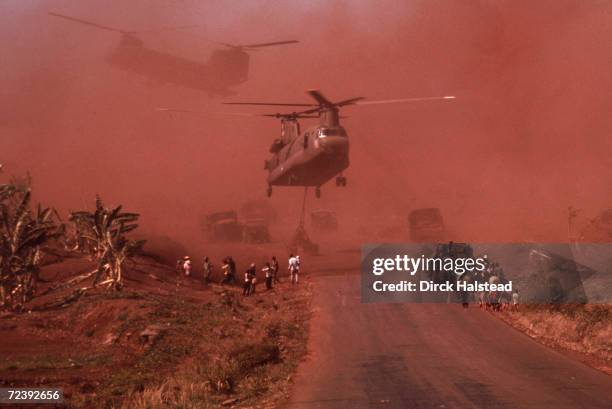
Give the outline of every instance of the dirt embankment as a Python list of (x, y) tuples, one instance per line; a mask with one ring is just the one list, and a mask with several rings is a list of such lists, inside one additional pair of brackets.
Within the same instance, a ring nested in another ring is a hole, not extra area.
[(504, 321), (541, 343), (553, 348), (562, 350), (569, 353), (578, 359), (608, 374), (612, 374), (612, 305), (568, 305), (558, 306), (522, 305), (517, 312), (506, 311), (498, 314)]
[(307, 282), (294, 289), (285, 281), (271, 291), (264, 291), (262, 284), (254, 296), (243, 297), (239, 288), (234, 286), (204, 285), (200, 277), (182, 278), (173, 269), (146, 258), (137, 258), (127, 267), (125, 289), (115, 293), (91, 290), (78, 297), (70, 297), (74, 288), (62, 289), (60, 284), (95, 267), (86, 258), (75, 257), (44, 267), (38, 296), (28, 307), (28, 313), (0, 315), (0, 386), (62, 387), (66, 398), (65, 408), (200, 408), (251, 405), (274, 405), (286, 397), (291, 375), (306, 349), (310, 288)]

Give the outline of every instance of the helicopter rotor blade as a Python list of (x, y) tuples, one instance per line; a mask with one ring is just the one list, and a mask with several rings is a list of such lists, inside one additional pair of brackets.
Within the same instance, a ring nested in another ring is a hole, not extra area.
[(356, 97), (340, 101), (335, 103), (326, 98), (319, 90), (308, 90), (307, 93), (312, 97), (318, 102), (319, 102), (320, 106), (334, 106), (339, 107), (353, 104), (357, 101), (364, 99), (364, 97)]
[(48, 14), (55, 17), (61, 18), (86, 25), (92, 26), (107, 31), (118, 32), (122, 34), (135, 34), (135, 32), (131, 32), (122, 30), (107, 26), (81, 19), (60, 14), (59, 13), (49, 12)]
[(323, 95), (319, 90), (311, 89), (313, 90), (308, 90), (307, 93), (318, 102), (320, 106), (329, 106), (334, 105), (332, 102), (325, 97)]
[(180, 113), (194, 114), (203, 115), (224, 115), (241, 116), (254, 117), (261, 116), (263, 115), (257, 114), (242, 113), (230, 112), (211, 112), (192, 110), (181, 109), (171, 108), (158, 108), (155, 110), (159, 112)]
[(239, 113), (233, 112), (217, 112), (214, 114), (223, 115), (239, 116), (246, 117), (260, 117), (265, 115), (259, 114), (254, 114), (238, 112)]
[(80, 23), (86, 25), (92, 26), (103, 30), (121, 33), (122, 34), (152, 34), (160, 32), (169, 31), (177, 31), (194, 28), (201, 27), (201, 25), (189, 25), (173, 27), (163, 27), (152, 29), (137, 31), (128, 31), (115, 28), (103, 25), (89, 21), (73, 17), (60, 14), (59, 13), (49, 12), (48, 14), (55, 17), (66, 19), (71, 21)]
[(285, 40), (287, 41), (282, 41), (263, 43), (253, 44), (241, 45), (237, 47), (244, 48), (252, 49), (259, 48), (273, 46), (299, 43), (299, 41), (297, 40)]
[(306, 118), (318, 118), (318, 116), (310, 115), (303, 115), (299, 113), (285, 114), (277, 113), (275, 114), (267, 114), (257, 115), (260, 116), (268, 117), (281, 118), (301, 118), (299, 119)]
[(321, 106), (317, 106), (316, 108), (311, 109), (299, 112), (299, 114), (303, 114), (308, 115), (314, 113), (319, 113), (321, 112), (323, 108)]
[(198, 114), (202, 115), (206, 115), (210, 114), (208, 112), (191, 110), (180, 109), (170, 108), (157, 108), (156, 111), (161, 112), (182, 113)]
[(243, 105), (266, 106), (285, 106), (308, 107), (314, 107), (299, 112), (295, 112), (291, 114), (267, 114), (263, 116), (277, 117), (314, 118), (319, 117), (310, 114), (321, 114), (321, 112), (331, 109), (335, 109), (349, 105), (370, 105), (396, 103), (412, 102), (455, 99), (455, 96), (416, 97), (410, 98), (364, 101), (365, 97), (355, 97), (334, 103), (328, 99), (318, 90), (307, 90), (307, 93), (318, 102), (318, 104), (288, 103), (251, 102), (225, 102), (226, 105)]
[(215, 41), (214, 43), (216, 44), (225, 46), (229, 48), (240, 49), (243, 47), (240, 45), (233, 44), (229, 43), (219, 42)]
[(303, 115), (299, 113), (281, 114), (283, 113), (265, 114), (256, 114), (236, 112), (209, 112), (192, 110), (169, 108), (157, 108), (156, 111), (160, 112), (179, 113), (183, 113), (203, 115), (227, 115), (247, 117), (268, 117), (281, 118), (285, 117), (302, 118), (318, 118), (318, 116), (308, 115)]
[(319, 106), (316, 104), (292, 103), (278, 103), (258, 102), (225, 102), (222, 104), (229, 105), (246, 105), (267, 106), (299, 106), (304, 107), (315, 106)]
[(265, 47), (281, 45), (299, 43), (299, 40), (289, 40), (285, 41), (281, 41), (265, 43), (249, 44), (243, 45), (239, 44), (235, 44), (220, 42), (216, 43), (230, 48), (238, 50), (259, 51), (258, 49)]
[(189, 29), (203, 27), (200, 25), (183, 25), (185, 26), (167, 27), (163, 27), (157, 28), (138, 31), (130, 32), (130, 34), (153, 34), (161, 32), (174, 31), (187, 30)]
[(443, 100), (447, 100), (456, 99), (456, 96), (444, 96), (440, 97), (420, 97), (412, 98), (392, 99), (384, 100), (360, 101), (349, 104), (356, 105), (368, 105), (383, 104), (392, 103), (415, 102), (424, 101)]
[(356, 97), (350, 99), (344, 100), (334, 104), (335, 105), (339, 107), (347, 105), (351, 105), (356, 103), (356, 102), (364, 99), (364, 97)]

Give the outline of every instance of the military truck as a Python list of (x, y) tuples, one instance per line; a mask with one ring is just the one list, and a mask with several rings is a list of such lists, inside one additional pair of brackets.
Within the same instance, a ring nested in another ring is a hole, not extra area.
[(209, 214), (205, 217), (204, 228), (206, 236), (211, 240), (216, 241), (241, 241), (243, 237), (243, 226), (238, 221), (237, 213), (234, 211), (222, 211)]
[(276, 211), (273, 207), (268, 200), (260, 200), (251, 200), (244, 202), (240, 209), (240, 213), (241, 217), (247, 220), (256, 219), (261, 219), (268, 225), (272, 224), (277, 221), (278, 216)]
[(244, 222), (243, 227), (243, 241), (246, 243), (270, 243), (270, 236), (267, 223), (264, 218), (257, 218), (255, 219), (249, 219)]

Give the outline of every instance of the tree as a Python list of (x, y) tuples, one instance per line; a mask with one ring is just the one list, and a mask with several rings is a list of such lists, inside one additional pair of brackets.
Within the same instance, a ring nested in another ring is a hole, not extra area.
[(114, 290), (120, 290), (123, 285), (123, 263), (145, 244), (145, 240), (136, 241), (127, 239), (124, 235), (138, 228), (137, 221), (140, 215), (136, 213), (121, 213), (122, 205), (113, 209), (105, 207), (101, 199), (97, 196), (95, 212), (83, 211), (71, 212), (70, 221), (74, 224), (77, 236), (77, 242), (82, 243), (81, 247), (91, 254), (97, 261), (98, 265), (93, 284), (94, 286), (105, 285)]
[(34, 212), (31, 208), (31, 193), (28, 179), (26, 184), (14, 180), (7, 184), (0, 185), (0, 301), (2, 307), (14, 310), (19, 310), (23, 308), (24, 304), (34, 296), (38, 280), (42, 255), (42, 247), (50, 241), (63, 235), (63, 225), (56, 223), (56, 213), (50, 208), (44, 208), (39, 204)]

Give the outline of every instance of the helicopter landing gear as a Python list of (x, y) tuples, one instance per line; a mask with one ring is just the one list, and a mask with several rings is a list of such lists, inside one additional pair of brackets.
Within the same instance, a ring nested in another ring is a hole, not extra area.
[(267, 197), (271, 197), (272, 195), (272, 186), (268, 186), (267, 191)]
[(347, 178), (342, 175), (340, 175), (336, 177), (336, 186), (339, 187), (346, 187), (347, 185)]
[(316, 198), (320, 198), (321, 196), (321, 192), (320, 187), (316, 187), (315, 192), (315, 194)]

